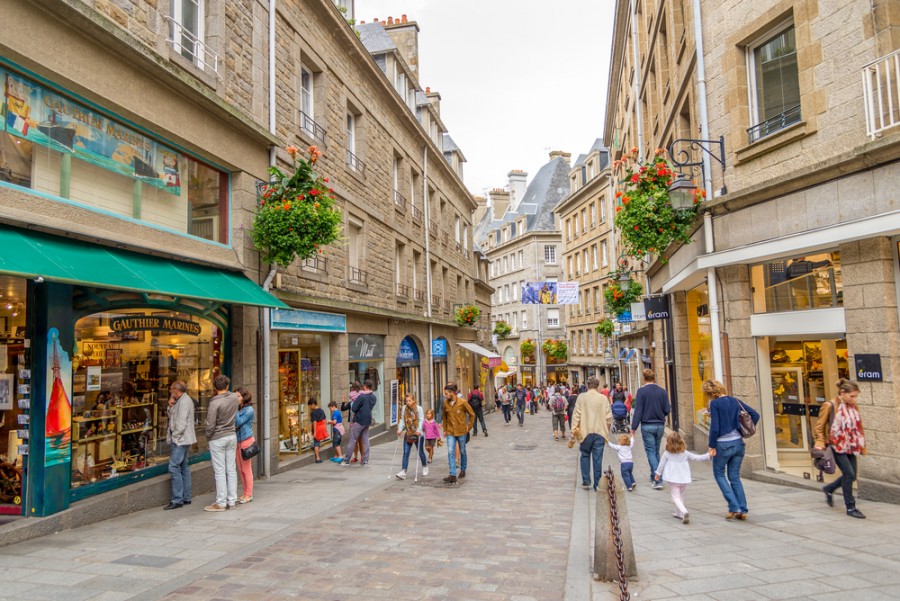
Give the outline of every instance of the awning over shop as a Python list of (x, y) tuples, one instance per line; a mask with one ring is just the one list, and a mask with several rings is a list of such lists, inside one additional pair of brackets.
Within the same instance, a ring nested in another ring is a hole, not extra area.
[(636, 349), (632, 348), (634, 349), (630, 349), (624, 359), (624, 362), (629, 362), (635, 354), (636, 353)]
[(78, 285), (124, 290), (216, 301), (223, 303), (281, 308), (289, 308), (242, 274), (200, 266), (26, 230), (0, 225), (0, 246), (4, 251), (0, 256), (0, 273), (29, 278), (41, 277), (46, 280)]
[(473, 343), (458, 342), (457, 345), (471, 352), (489, 358), (489, 367), (496, 367), (503, 361), (500, 355)]
[(512, 376), (516, 374), (518, 370), (514, 365), (506, 370), (497, 372), (494, 376), (495, 380), (503, 380), (510, 376)]

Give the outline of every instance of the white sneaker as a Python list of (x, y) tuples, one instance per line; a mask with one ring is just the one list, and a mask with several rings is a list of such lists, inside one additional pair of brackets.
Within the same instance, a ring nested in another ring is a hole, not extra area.
[(429, 469), (426, 465), (424, 468), (423, 466), (423, 476), (427, 476), (429, 473)]
[(401, 470), (400, 472), (396, 474), (396, 476), (397, 478), (402, 480), (406, 479), (407, 474), (406, 470)]

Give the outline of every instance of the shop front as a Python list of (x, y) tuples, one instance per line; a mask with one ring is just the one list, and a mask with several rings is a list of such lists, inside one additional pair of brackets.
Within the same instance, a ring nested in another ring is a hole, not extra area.
[(475, 385), (479, 386), (485, 398), (493, 398), (493, 383), (489, 386), (491, 371), (501, 366), (502, 360), (500, 355), (474, 343), (460, 342), (457, 345), (457, 384), (460, 394), (465, 396), (472, 390)]
[(307, 401), (312, 398), (318, 401), (320, 407), (327, 411), (327, 403), (333, 398), (331, 392), (331, 351), (334, 334), (346, 332), (346, 320), (345, 315), (296, 309), (275, 309), (270, 314), (270, 324), (278, 343), (278, 432), (280, 460), (286, 460), (292, 457), (312, 450), (313, 442), (310, 433), (310, 413)]
[(566, 385), (569, 381), (569, 366), (564, 363), (559, 363), (557, 364), (548, 364), (546, 367), (547, 371), (545, 381), (547, 384), (558, 385)]
[(353, 382), (357, 381), (362, 384), (369, 380), (377, 400), (376, 406), (373, 410), (373, 427), (385, 422), (384, 358), (385, 354), (385, 335), (349, 333), (348, 338), (348, 368), (349, 378), (347, 383), (347, 391)]
[(0, 281), (7, 314), (0, 316), (5, 342), (0, 349), (0, 406), (3, 415), (5, 453), (0, 467), (7, 475), (2, 492), (3, 512), (45, 517), (68, 507), (69, 503), (167, 472), (167, 411), (170, 384), (182, 380), (195, 405), (198, 443), (192, 451), (192, 463), (208, 459), (207, 443), (202, 425), (213, 390), (212, 381), (219, 373), (231, 374), (231, 313), (235, 305), (282, 305), (244, 276), (0, 225), (0, 248), (17, 249), (16, 255), (5, 257)]
[(431, 405), (426, 407), (434, 410), (439, 417), (442, 410), (443, 392), (443, 388), (449, 380), (448, 363), (448, 343), (446, 338), (441, 337), (431, 340), (432, 356), (432, 368), (433, 370)]
[(412, 395), (418, 403), (422, 404), (421, 389), (421, 377), (420, 354), (418, 346), (412, 337), (406, 336), (400, 343), (396, 360), (396, 378), (398, 382), (398, 397), (401, 403), (407, 394)]

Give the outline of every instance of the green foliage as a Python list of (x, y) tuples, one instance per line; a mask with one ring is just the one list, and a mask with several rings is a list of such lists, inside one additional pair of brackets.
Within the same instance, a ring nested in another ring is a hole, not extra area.
[(542, 344), (542, 349), (547, 356), (552, 360), (559, 362), (567, 360), (568, 356), (568, 348), (566, 340), (549, 339)]
[(676, 211), (669, 201), (669, 189), (674, 173), (664, 157), (665, 149), (658, 149), (651, 160), (642, 165), (636, 164), (637, 149), (633, 149), (624, 159), (614, 163), (613, 168), (617, 172), (629, 162), (633, 165), (625, 168), (623, 181), (624, 189), (616, 193), (619, 203), (614, 220), (615, 225), (620, 231), (624, 251), (627, 255), (640, 258), (649, 253), (659, 253), (661, 261), (666, 262), (668, 258), (662, 255), (672, 242), (690, 243), (690, 227), (701, 206), (704, 193), (699, 190), (695, 195), (693, 207), (689, 210)]
[(500, 320), (496, 322), (493, 332), (495, 334), (501, 339), (505, 339), (511, 334), (512, 330), (511, 325), (507, 322), (503, 320)]
[(603, 318), (605, 319), (600, 320), (595, 328), (595, 331), (604, 337), (608, 337), (612, 335), (615, 329), (613, 321), (607, 318)]
[(480, 316), (481, 312), (477, 306), (471, 305), (464, 305), (456, 310), (454, 314), (454, 318), (457, 324), (461, 326), (471, 326), (475, 324)]
[(533, 362), (534, 355), (536, 348), (533, 340), (529, 338), (524, 340), (520, 344), (520, 352), (523, 358), (523, 363), (526, 357), (531, 358), (531, 362)]
[(638, 281), (631, 280), (627, 292), (623, 291), (619, 284), (618, 280), (614, 280), (608, 287), (605, 292), (605, 298), (608, 310), (618, 316), (625, 312), (630, 311), (631, 307), (631, 303), (639, 301), (643, 294), (643, 287)]
[(252, 241), (261, 254), (262, 262), (270, 262), (286, 268), (296, 259), (306, 259), (323, 252), (322, 247), (338, 239), (341, 232), (342, 214), (326, 178), (321, 178), (313, 168), (321, 154), (315, 146), (308, 147), (309, 159), (300, 158), (296, 148), (292, 146), (287, 149), (293, 160), (293, 170), (285, 174), (277, 165), (269, 168), (270, 182), (264, 187), (253, 224), (251, 234)]

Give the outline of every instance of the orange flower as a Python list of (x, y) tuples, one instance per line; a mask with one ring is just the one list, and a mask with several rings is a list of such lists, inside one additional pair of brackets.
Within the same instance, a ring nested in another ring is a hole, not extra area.
[(295, 146), (291, 145), (286, 148), (286, 150), (291, 157), (293, 157), (298, 153), (298, 149)]

